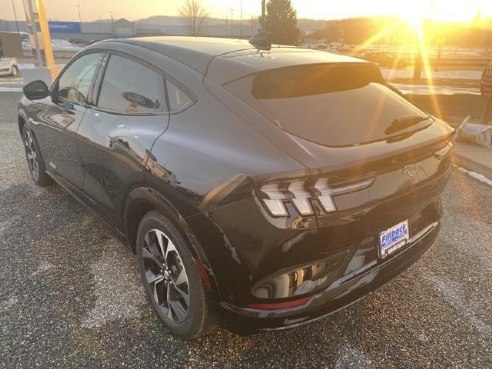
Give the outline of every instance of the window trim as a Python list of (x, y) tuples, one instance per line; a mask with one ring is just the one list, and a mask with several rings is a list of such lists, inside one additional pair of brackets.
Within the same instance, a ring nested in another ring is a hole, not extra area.
[(79, 106), (86, 107), (91, 104), (94, 86), (95, 86), (97, 76), (98, 76), (100, 71), (103, 64), (99, 62), (92, 79), (88, 91), (87, 101), (84, 104), (78, 101), (74, 101), (58, 95), (59, 83), (61, 78), (71, 65), (77, 61), (81, 58), (87, 55), (94, 54), (101, 54), (103, 57), (103, 61), (105, 60), (107, 52), (102, 49), (89, 49), (91, 50), (84, 51), (80, 53), (69, 61), (58, 75), (52, 85), (50, 89), (51, 94), (53, 102), (56, 103), (61, 102)]
[[(107, 52), (106, 59), (100, 74), (101, 76), (98, 80), (94, 90), (93, 100), (94, 104), (90, 107), (99, 112), (115, 115), (126, 116), (166, 116), (170, 115), (170, 107), (167, 88), (166, 79), (163, 71), (158, 68), (154, 65), (147, 62), (132, 55), (118, 51), (111, 50)], [(125, 113), (103, 108), (98, 106), (103, 83), (110, 60), (113, 55), (128, 59), (136, 63), (140, 64), (161, 76), (163, 84), (165, 102), (167, 111), (156, 113)]]

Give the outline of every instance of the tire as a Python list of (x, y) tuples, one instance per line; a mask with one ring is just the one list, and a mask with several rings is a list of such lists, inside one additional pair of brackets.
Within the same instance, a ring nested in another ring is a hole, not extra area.
[(137, 240), (137, 255), (139, 268), (146, 294), (154, 310), (167, 328), (175, 335), (184, 339), (191, 339), (196, 338), (208, 331), (210, 326), (209, 310), (207, 304), (205, 292), (203, 285), (188, 243), (183, 237), (176, 226), (172, 222), (157, 211), (151, 211), (143, 217), (138, 229)]
[(26, 158), (31, 176), (34, 182), (39, 186), (44, 187), (52, 184), (52, 180), (50, 176), (46, 173), (46, 167), (37, 143), (33, 134), (31, 130), (24, 124), (22, 131), (22, 139), (24, 146), (25, 150)]
[(15, 66), (12, 66), (11, 70), (11, 74), (13, 77), (17, 77), (19, 75), (19, 71), (17, 66), (13, 65)]

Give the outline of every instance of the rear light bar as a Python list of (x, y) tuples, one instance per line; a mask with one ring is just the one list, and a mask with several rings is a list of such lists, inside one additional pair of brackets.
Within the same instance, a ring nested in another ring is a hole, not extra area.
[(288, 217), (289, 214), (285, 203), (291, 202), (302, 216), (314, 215), (313, 201), (317, 199), (321, 204), (326, 212), (335, 212), (337, 209), (333, 197), (342, 194), (361, 190), (371, 186), (375, 178), (375, 174), (371, 176), (334, 186), (329, 184), (328, 178), (322, 178), (317, 180), (314, 185), (308, 185), (309, 180), (301, 181), (279, 183), (267, 184), (260, 188), (260, 199), (271, 215), (275, 217)]

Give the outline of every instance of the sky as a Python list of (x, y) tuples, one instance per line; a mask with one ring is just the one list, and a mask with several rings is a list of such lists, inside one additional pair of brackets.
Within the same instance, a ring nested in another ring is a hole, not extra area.
[[(428, 18), (455, 21), (468, 21), (473, 19), (479, 11), (482, 17), (492, 17), (492, 0), (343, 0), (339, 1), (327, 0), (291, 0), (298, 14), (298, 18), (324, 19), (340, 19), (361, 16), (374, 16), (379, 15), (402, 16), (408, 18)], [(78, 21), (78, 3), (82, 21), (88, 21), (100, 19), (109, 19), (112, 12), (115, 19), (122, 18), (134, 20), (156, 15), (177, 15), (179, 7), (185, 0), (45, 0), (48, 16), (52, 20)], [(241, 2), (243, 11), (243, 19), (248, 19), (252, 16), (260, 13), (260, 0), (200, 0), (212, 17), (223, 18), (231, 16), (232, 9), (233, 18), (239, 20), (240, 16)], [(0, 19), (14, 19), (12, 1), (16, 9), (18, 19), (24, 20), (23, 0), (0, 0)]]

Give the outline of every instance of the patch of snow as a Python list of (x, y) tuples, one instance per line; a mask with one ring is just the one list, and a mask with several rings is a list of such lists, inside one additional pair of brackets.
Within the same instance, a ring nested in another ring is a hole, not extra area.
[(32, 273), (32, 276), (35, 276), (41, 273), (43, 273), (55, 268), (55, 266), (45, 261), (42, 261), (36, 271)]
[(445, 277), (435, 276), (435, 275), (430, 278), (431, 285), (441, 293), (446, 302), (452, 306), (455, 309), (475, 327), (475, 329), (487, 337), (491, 337), (492, 333), (492, 328), (488, 322), (484, 321), (477, 316), (475, 312), (477, 311), (481, 311), (480, 306), (468, 299), (465, 291), (461, 285)]
[(14, 296), (9, 299), (10, 300), (5, 300), (0, 303), (0, 311), (4, 312), (9, 310), (10, 309), (18, 303), (18, 298)]
[(349, 343), (345, 343), (339, 350), (337, 354), (336, 360), (333, 367), (336, 369), (357, 368), (374, 368), (375, 366), (372, 361), (365, 352)]
[(11, 221), (9, 220), (5, 221), (0, 222), (0, 237), (2, 237), (10, 227), (11, 225)]
[(97, 328), (102, 326), (109, 322), (116, 320), (138, 318), (141, 313), (141, 306), (145, 304), (145, 296), (142, 284), (135, 263), (133, 263), (134, 258), (130, 251), (126, 249), (115, 239), (111, 239), (106, 246), (102, 256), (92, 265), (91, 270), (95, 283), (95, 290), (96, 300), (94, 308), (82, 319), (81, 324), (83, 328)]
[(22, 92), (22, 88), (20, 87), (0, 87), (0, 92)]
[(430, 95), (450, 95), (461, 94), (480, 95), (480, 92), (478, 88), (470, 88), (452, 87), (440, 86), (418, 85), (412, 85), (391, 83), (392, 87), (393, 86), (405, 94)]
[(52, 43), (53, 51), (78, 51), (82, 49), (82, 48), (72, 43), (67, 40), (59, 39), (52, 39)]
[(36, 65), (31, 63), (21, 63), (17, 65), (20, 70), (28, 69), (32, 69), (36, 68)]
[[(447, 71), (428, 71), (428, 74), (424, 69), (422, 72), (422, 78), (443, 79), (458, 79), (477, 80), (481, 80), (482, 71), (478, 71), (474, 70), (471, 71), (467, 70)], [(394, 70), (386, 68), (381, 68), (381, 71), (385, 79), (390, 80), (396, 78), (413, 78), (413, 69), (411, 68), (406, 69), (402, 70)]]
[(466, 174), (467, 174), (473, 178), (476, 179), (481, 182), (490, 186), (492, 186), (492, 180), (482, 174), (473, 171), (469, 171), (464, 168), (460, 167), (457, 169)]

